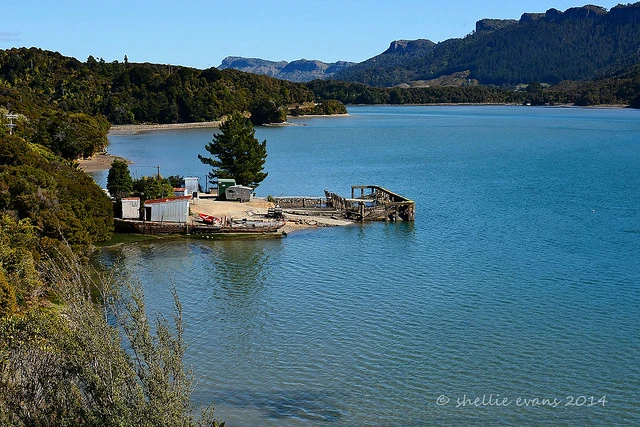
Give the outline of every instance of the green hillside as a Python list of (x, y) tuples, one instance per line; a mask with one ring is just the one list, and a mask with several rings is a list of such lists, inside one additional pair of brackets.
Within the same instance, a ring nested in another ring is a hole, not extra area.
[(314, 101), (314, 95), (303, 85), (264, 76), (245, 73), (230, 69), (220, 71), (215, 68), (203, 70), (177, 66), (144, 63), (114, 62), (108, 63), (90, 56), (85, 63), (56, 53), (35, 48), (21, 48), (0, 51), (0, 104), (25, 114), (37, 115), (44, 109), (55, 109), (92, 115), (104, 115), (111, 124), (149, 123), (179, 123), (217, 120), (234, 111), (264, 110), (265, 105), (277, 109)]

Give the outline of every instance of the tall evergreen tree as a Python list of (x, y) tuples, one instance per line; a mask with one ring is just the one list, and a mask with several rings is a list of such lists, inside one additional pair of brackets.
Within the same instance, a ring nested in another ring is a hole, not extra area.
[(204, 148), (215, 157), (198, 156), (202, 163), (212, 166), (212, 171), (207, 175), (212, 184), (218, 178), (233, 178), (238, 183), (256, 188), (268, 175), (263, 170), (267, 155), (266, 148), (266, 140), (260, 143), (255, 137), (255, 131), (249, 119), (240, 113), (235, 113), (220, 126), (221, 133), (213, 135), (213, 140)]
[(120, 199), (129, 195), (133, 190), (133, 181), (130, 174), (127, 163), (117, 159), (112, 162), (107, 178), (107, 189), (112, 196)]

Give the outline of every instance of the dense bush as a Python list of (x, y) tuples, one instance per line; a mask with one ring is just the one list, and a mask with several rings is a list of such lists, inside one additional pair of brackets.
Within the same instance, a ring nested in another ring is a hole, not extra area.
[[(84, 265), (69, 251), (63, 250), (43, 263), (41, 273), (51, 292), (61, 304), (56, 304), (47, 309), (32, 309), (23, 314), (0, 318), (0, 424), (16, 426), (51, 425), (132, 426), (217, 426), (210, 407), (199, 418), (190, 400), (193, 378), (183, 365), (185, 346), (182, 335), (181, 307), (176, 297), (174, 325), (159, 317), (153, 328), (148, 319), (140, 286), (107, 278), (96, 282), (92, 277), (101, 277), (97, 272), (89, 273)], [(95, 304), (92, 297), (92, 289), (100, 290), (103, 307)]]
[(144, 176), (133, 181), (133, 195), (139, 197), (143, 200), (158, 199), (168, 197), (174, 197), (174, 187), (170, 184), (168, 180), (162, 177), (153, 176), (153, 177)]
[(78, 249), (86, 248), (93, 242), (108, 240), (111, 236), (113, 228), (112, 208), (110, 200), (89, 175), (74, 167), (68, 162), (46, 151), (40, 152), (37, 147), (16, 136), (0, 138), (0, 210), (14, 212), (18, 219), (29, 218), (41, 235), (56, 239), (63, 238)]
[(35, 130), (31, 141), (50, 148), (52, 152), (66, 159), (76, 159), (82, 157), (86, 158), (98, 151), (104, 150), (108, 144), (107, 134), (110, 126), (104, 117), (98, 116), (92, 116), (82, 113), (67, 113), (60, 111), (47, 111), (33, 122)]
[[(109, 63), (89, 57), (86, 63), (54, 53), (34, 48), (21, 48), (0, 51), (0, 105), (10, 102), (14, 109), (26, 114), (34, 110), (33, 105), (39, 105), (41, 109), (52, 106), (67, 113), (82, 113), (96, 116), (103, 115), (113, 124), (154, 122), (165, 123), (196, 122), (217, 120), (234, 111), (250, 111), (258, 108), (266, 100), (275, 103), (277, 108), (313, 100), (313, 94), (303, 85), (260, 75), (249, 74), (230, 69), (220, 71), (215, 69), (199, 70), (193, 68), (145, 63)], [(56, 130), (56, 123), (51, 124), (46, 119), (45, 128)]]

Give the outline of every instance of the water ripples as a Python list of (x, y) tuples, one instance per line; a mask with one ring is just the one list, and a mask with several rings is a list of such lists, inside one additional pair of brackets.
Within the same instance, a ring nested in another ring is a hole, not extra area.
[[(173, 282), (183, 303), (189, 344), (187, 356), (197, 375), (196, 403), (214, 402), (219, 417), (234, 425), (400, 425), (637, 424), (640, 420), (635, 391), (640, 390), (639, 273), (638, 196), (633, 192), (640, 180), (640, 163), (632, 136), (640, 130), (635, 119), (618, 123), (636, 130), (611, 142), (599, 129), (572, 138), (575, 128), (594, 127), (589, 118), (602, 116), (590, 111), (509, 110), (507, 130), (491, 121), (502, 116), (498, 110), (458, 109), (434, 118), (437, 110), (412, 107), (411, 121), (425, 119), (400, 136), (403, 125), (377, 132), (365, 131), (370, 121), (379, 129), (380, 116), (359, 116), (352, 121), (323, 122), (320, 128), (259, 129), (270, 142), (270, 182), (264, 183), (264, 191), (305, 191), (322, 181), (331, 189), (363, 180), (376, 181), (415, 199), (418, 204), (416, 224), (384, 223), (301, 231), (277, 241), (179, 241), (123, 247), (126, 268), (144, 283), (152, 309), (171, 310), (169, 287)], [(521, 408), (455, 408), (455, 398), (492, 394), (511, 399), (606, 395), (610, 403), (603, 407)], [(320, 164), (304, 164), (305, 155), (291, 158), (305, 140)], [(585, 116), (578, 127), (557, 115)], [(392, 158), (410, 162), (412, 168), (384, 164)], [(355, 146), (339, 139), (351, 132), (358, 133)], [(441, 394), (454, 399), (448, 406), (435, 404)], [(371, 153), (371, 159), (352, 158), (354, 153)], [(311, 141), (302, 138), (311, 130), (317, 133)]]

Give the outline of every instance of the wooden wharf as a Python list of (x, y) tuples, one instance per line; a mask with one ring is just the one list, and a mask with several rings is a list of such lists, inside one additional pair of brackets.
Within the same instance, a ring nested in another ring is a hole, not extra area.
[(351, 197), (347, 198), (325, 190), (325, 197), (275, 197), (276, 204), (282, 208), (284, 212), (311, 215), (340, 216), (358, 221), (414, 221), (415, 215), (415, 202), (405, 197), (377, 185), (356, 185), (351, 187)]

